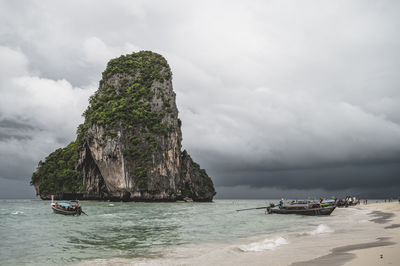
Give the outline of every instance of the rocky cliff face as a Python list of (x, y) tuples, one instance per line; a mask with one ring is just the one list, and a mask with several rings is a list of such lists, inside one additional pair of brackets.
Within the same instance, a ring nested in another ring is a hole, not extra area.
[[(82, 178), (83, 196), (88, 199), (97, 199), (147, 201), (173, 201), (185, 199), (197, 201), (211, 201), (215, 193), (211, 179), (190, 157), (186, 151), (181, 151), (182, 132), (171, 79), (172, 75), (170, 69), (165, 59), (160, 55), (150, 52), (140, 52), (114, 59), (109, 62), (105, 71), (98, 90), (90, 99), (90, 104), (84, 114), (85, 122), (79, 126), (77, 140), (78, 158), (75, 168)], [(32, 179), (33, 184), (39, 184)]]

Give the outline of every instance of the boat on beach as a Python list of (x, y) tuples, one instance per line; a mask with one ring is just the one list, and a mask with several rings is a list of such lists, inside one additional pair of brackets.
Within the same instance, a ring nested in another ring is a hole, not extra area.
[(323, 199), (320, 201), (321, 207), (336, 206), (336, 199)]
[(333, 212), (336, 207), (335, 205), (331, 206), (325, 206), (320, 203), (322, 202), (309, 200), (301, 201), (295, 201), (287, 202), (285, 205), (282, 199), (277, 206), (273, 204), (266, 208), (266, 213), (271, 214), (286, 214), (309, 215), (314, 215), (312, 216), (321, 215), (329, 215)]
[(294, 208), (279, 208), (267, 207), (267, 213), (270, 214), (286, 214), (307, 215), (316, 216), (319, 215), (329, 215), (333, 212), (336, 207), (337, 206), (321, 207), (316, 208), (304, 207), (298, 207), (298, 206)]
[(259, 209), (266, 209), (265, 214), (286, 214), (307, 215), (314, 216), (325, 215), (329, 215), (336, 209), (336, 205), (330, 201), (328, 206), (322, 205), (320, 201), (306, 200), (300, 200), (292, 201), (284, 203), (282, 198), (278, 205), (272, 203), (267, 207), (261, 207), (242, 209), (236, 211), (252, 210)]
[(338, 199), (336, 203), (336, 206), (339, 207), (346, 207), (346, 208), (350, 206), (355, 206), (359, 204), (360, 204), (360, 199), (355, 197), (348, 196), (344, 199)]

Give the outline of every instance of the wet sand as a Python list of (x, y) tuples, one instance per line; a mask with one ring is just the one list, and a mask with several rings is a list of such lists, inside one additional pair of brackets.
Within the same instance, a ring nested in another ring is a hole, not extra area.
[(388, 230), (390, 237), (378, 237), (375, 241), (364, 243), (343, 246), (332, 249), (330, 254), (322, 256), (312, 260), (293, 263), (292, 266), (320, 265), (333, 266), (337, 266), (341, 265), (350, 266), (400, 265), (400, 223), (400, 204), (397, 202), (393, 202), (389, 203), (376, 203), (368, 205), (361, 205), (356, 208), (373, 210), (370, 214), (371, 218), (370, 221), (379, 224), (385, 224), (384, 230)]
[[(310, 261), (301, 262), (293, 263), (292, 266), (314, 266), (320, 265), (333, 266), (337, 266), (342, 265), (351, 260), (358, 257), (353, 253), (350, 252), (352, 251), (366, 249), (377, 247), (386, 246), (395, 244), (396, 243), (388, 240), (391, 238), (384, 237), (382, 238), (378, 238), (377, 242), (364, 243), (345, 246), (334, 248), (330, 254), (320, 257)], [(366, 265), (364, 264), (354, 264), (357, 265)]]
[(387, 217), (387, 219), (372, 219), (372, 221), (377, 222), (383, 222), (386, 226), (384, 227), (391, 237), (390, 241), (395, 243), (392, 245), (377, 247), (370, 248), (362, 250), (355, 250), (350, 252), (356, 256), (355, 259), (351, 260), (343, 265), (348, 266), (354, 266), (363, 265), (367, 266), (384, 265), (400, 265), (400, 204), (397, 202), (392, 202), (390, 203), (380, 203), (363, 206), (363, 208), (369, 209), (378, 210), (385, 213), (390, 213), (393, 215), (391, 217)]

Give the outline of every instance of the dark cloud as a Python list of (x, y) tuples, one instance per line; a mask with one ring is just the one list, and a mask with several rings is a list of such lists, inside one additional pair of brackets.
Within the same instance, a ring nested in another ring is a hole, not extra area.
[(26, 185), (27, 181), (29, 184), (29, 179), (20, 180), (10, 179), (4, 179), (0, 177), (0, 199), (20, 199), (35, 198), (35, 193), (34, 188)]
[(18, 132), (13, 131), (5, 132), (3, 131), (2, 133), (0, 130), (0, 141), (3, 141), (12, 138), (14, 138), (18, 140), (29, 139), (33, 138), (32, 137), (28, 135), (19, 135)]
[(8, 139), (13, 138), (18, 139), (16, 140), (32, 139), (32, 131), (36, 128), (25, 121), (14, 120), (10, 119), (3, 118), (2, 120), (0, 117), (0, 141), (4, 141)]
[(231, 171), (230, 169), (214, 174), (220, 177), (217, 181), (215, 185), (224, 186), (231, 186), (247, 185), (254, 188), (261, 187), (274, 187), (284, 189), (314, 189), (323, 188), (327, 191), (345, 189), (367, 189), (399, 187), (400, 185), (399, 175), (400, 171), (400, 163), (394, 164), (385, 164), (353, 165), (331, 168), (322, 168), (300, 169), (287, 170), (267, 171)]
[[(1, 154), (0, 159), (0, 165), (1, 169), (0, 178), (6, 179), (17, 180), (30, 180), (33, 172), (36, 168), (38, 162), (35, 161), (29, 158), (12, 153), (9, 154), (5, 153), (6, 154)], [(29, 184), (29, 182), (26, 183)]]
[(17, 129), (30, 130), (36, 128), (34, 127), (26, 122), (27, 121), (14, 120), (3, 118), (4, 119), (0, 119), (0, 128), (11, 129)]
[(301, 195), (305, 191), (316, 194), (358, 191), (367, 195), (380, 195), (400, 187), (398, 180), (400, 151), (400, 97), (399, 84), (400, 38), (398, 33), (400, 2), (368, 2), (355, 0), (330, 2), (308, 1), (286, 3), (265, 1), (201, 1), (115, 1), (111, 2), (79, 1), (67, 4), (50, 1), (0, 1), (0, 119), (0, 177), (22, 181), (48, 153), (74, 139), (76, 127), (82, 120), (81, 115), (87, 104), (87, 98), (94, 92), (108, 59), (142, 49), (155, 51), (165, 55), (172, 68), (178, 107), (183, 126), (183, 146), (209, 172), (220, 189), (220, 196), (236, 195), (242, 197), (271, 193), (276, 196), (284, 190), (295, 195)]
[(355, 189), (326, 190), (322, 189), (284, 189), (273, 187), (260, 187), (256, 188), (247, 186), (230, 186), (226, 187), (222, 186), (217, 186), (216, 188), (219, 193), (216, 195), (216, 199), (267, 199), (266, 203), (268, 204), (268, 199), (276, 200), (281, 198), (298, 199), (318, 199), (322, 197), (332, 197), (343, 198), (349, 195), (356, 196), (365, 199), (381, 199), (385, 198), (387, 199), (391, 198), (396, 199), (398, 196), (398, 187), (384, 188), (377, 188), (373, 190), (369, 189), (363, 189), (359, 188)]

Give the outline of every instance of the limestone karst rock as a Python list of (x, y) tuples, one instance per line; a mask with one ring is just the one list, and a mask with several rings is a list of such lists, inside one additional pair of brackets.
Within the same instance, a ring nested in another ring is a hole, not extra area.
[[(85, 122), (78, 127), (77, 139), (66, 148), (58, 150), (58, 156), (49, 155), (44, 163), (40, 162), (37, 171), (33, 174), (31, 182), (43, 199), (54, 193), (58, 198), (77, 197), (88, 199), (97, 199), (147, 201), (173, 201), (187, 199), (197, 201), (211, 201), (215, 193), (212, 180), (191, 158), (186, 151), (182, 151), (181, 140), (182, 142), (181, 124), (178, 115), (172, 83), (172, 74), (167, 62), (161, 55), (148, 51), (142, 51), (111, 60), (103, 73), (99, 88), (89, 101), (89, 106), (84, 114)], [(59, 168), (59, 161), (54, 157), (63, 157), (63, 150), (68, 148), (70, 155), (66, 163)], [(62, 176), (64, 172), (69, 172), (69, 177)], [(68, 185), (68, 180), (74, 180), (73, 185)]]

